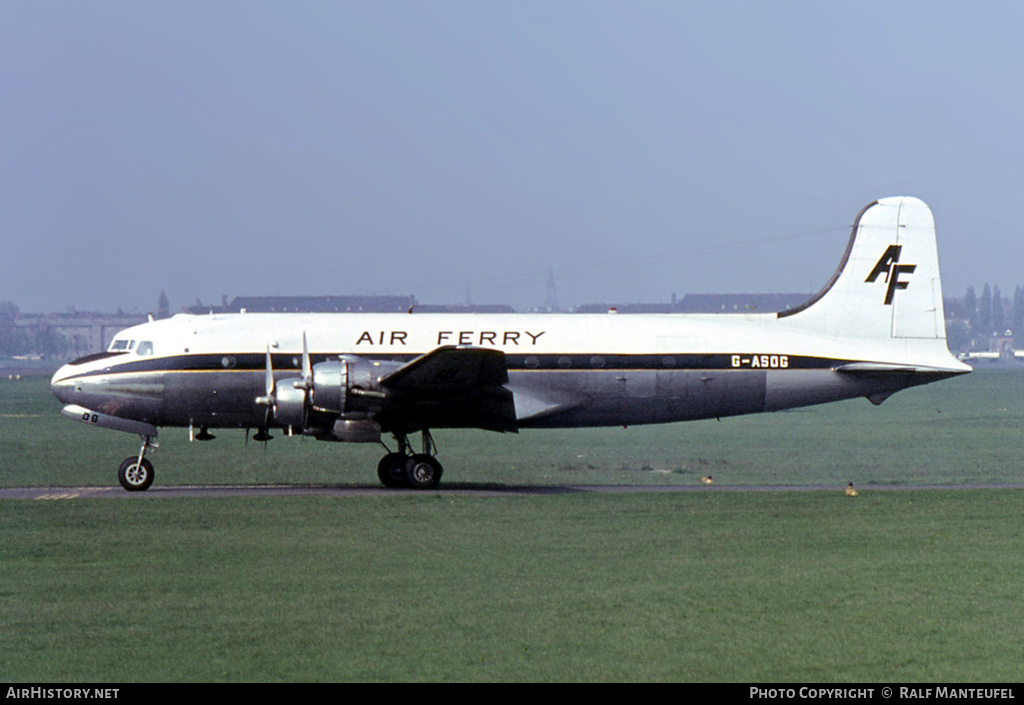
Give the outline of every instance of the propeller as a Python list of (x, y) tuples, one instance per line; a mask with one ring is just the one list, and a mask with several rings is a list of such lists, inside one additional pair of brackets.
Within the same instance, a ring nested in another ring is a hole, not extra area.
[(267, 441), (271, 439), (269, 431), (272, 420), (287, 426), (290, 434), (292, 427), (305, 428), (314, 385), (313, 380), (313, 372), (306, 334), (304, 330), (302, 340), (301, 377), (284, 379), (280, 388), (276, 385), (272, 365), (270, 346), (267, 347), (266, 360), (265, 393), (255, 398), (255, 405), (267, 407), (263, 424), (253, 439), (259, 441)]
[(266, 355), (265, 395), (256, 397), (255, 404), (267, 407), (263, 426), (258, 430), (257, 434), (253, 436), (253, 440), (264, 442), (268, 441), (273, 438), (269, 433), (270, 422), (276, 409), (276, 388), (273, 373), (270, 347), (268, 344)]

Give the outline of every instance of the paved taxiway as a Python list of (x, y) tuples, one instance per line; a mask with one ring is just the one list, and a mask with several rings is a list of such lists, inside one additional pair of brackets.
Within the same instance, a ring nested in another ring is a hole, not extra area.
[[(58, 500), (100, 498), (125, 499), (153, 498), (160, 499), (211, 497), (361, 496), (382, 496), (438, 494), (452, 496), (556, 495), (561, 494), (596, 493), (735, 492), (801, 492), (805, 491), (842, 492), (845, 488), (832, 485), (690, 486), (565, 485), (539, 486), (516, 486), (454, 483), (431, 491), (391, 489), (373, 485), (360, 486), (346, 485), (269, 485), (181, 486), (153, 487), (145, 492), (136, 493), (124, 491), (120, 486), (96, 487), (0, 488), (0, 500)], [(1024, 489), (1024, 483), (1006, 483), (1000, 484), (888, 486), (878, 485), (863, 486), (856, 488), (861, 492), (919, 490), (995, 489)]]

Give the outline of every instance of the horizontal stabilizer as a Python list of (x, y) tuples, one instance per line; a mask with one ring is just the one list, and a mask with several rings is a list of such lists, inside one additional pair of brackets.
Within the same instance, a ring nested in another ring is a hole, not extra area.
[(865, 379), (887, 379), (891, 385), (896, 380), (901, 380), (901, 385), (867, 394), (866, 397), (872, 404), (879, 405), (902, 388), (919, 385), (964, 373), (965, 369), (958, 367), (941, 367), (906, 364), (900, 364), (865, 362), (858, 362), (841, 365), (835, 368), (836, 372)]
[(958, 374), (964, 371), (960, 368), (941, 368), (926, 366), (898, 364), (862, 362), (841, 365), (834, 370), (844, 373), (945, 373)]

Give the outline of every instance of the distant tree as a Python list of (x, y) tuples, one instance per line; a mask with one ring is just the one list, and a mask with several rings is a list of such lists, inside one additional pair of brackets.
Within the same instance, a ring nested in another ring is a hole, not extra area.
[(992, 327), (994, 332), (998, 335), (1002, 335), (1005, 331), (1006, 327), (1004, 305), (1000, 290), (998, 286), (994, 286), (992, 297)]
[(66, 339), (59, 333), (50, 326), (41, 326), (36, 333), (34, 341), (35, 352), (49, 359), (55, 359), (65, 355), (69, 347)]
[(1010, 325), (1014, 335), (1024, 335), (1024, 287), (1017, 285), (1014, 290)]
[(985, 284), (978, 306), (978, 334), (987, 338), (991, 336), (993, 331), (992, 324), (992, 296), (991, 287), (987, 284)]
[(972, 338), (969, 328), (969, 324), (965, 321), (959, 319), (951, 322), (946, 328), (947, 344), (949, 349), (956, 352), (967, 351), (971, 350)]
[(16, 325), (14, 314), (0, 310), (0, 354), (7, 355), (16, 355), (23, 354), (29, 351), (29, 341), (24, 329)]
[(968, 286), (963, 302), (964, 313), (967, 318), (969, 327), (969, 332), (972, 337), (978, 334), (978, 303), (976, 294), (973, 286)]

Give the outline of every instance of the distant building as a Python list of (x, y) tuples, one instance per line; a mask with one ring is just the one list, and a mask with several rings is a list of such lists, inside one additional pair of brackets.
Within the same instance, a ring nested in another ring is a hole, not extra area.
[(413, 313), (514, 313), (515, 309), (509, 305), (499, 304), (478, 304), (456, 305), (432, 304), (417, 304), (412, 310)]
[(416, 305), (415, 296), (238, 296), (228, 303), (225, 296), (220, 306), (205, 306), (198, 302), (195, 306), (187, 307), (184, 312), (199, 314), (218, 313), (259, 312), (344, 313), (367, 312), (405, 312)]
[(71, 359), (106, 350), (116, 334), (126, 328), (143, 323), (148, 319), (148, 315), (138, 314), (83, 312), (69, 312), (65, 313), (35, 314), (21, 313), (15, 317), (15, 325), (23, 331), (32, 348), (30, 352), (40, 354), (48, 358), (60, 358)]
[(546, 286), (545, 309), (549, 312), (556, 312), (560, 310), (558, 300), (556, 283), (554, 277), (554, 271), (550, 270)]
[(157, 312), (156, 317), (158, 319), (168, 318), (170, 315), (170, 308), (169, 301), (164, 290), (161, 290), (158, 300)]
[(434, 313), (440, 312), (510, 313), (515, 311), (511, 306), (500, 304), (418, 304), (414, 295), (406, 296), (238, 296), (228, 303), (225, 296), (220, 306), (205, 306), (200, 303), (183, 310), (195, 314), (224, 313), (238, 313), (244, 310), (250, 313), (377, 313), (395, 312)]
[(576, 308), (577, 313), (598, 313), (613, 308), (622, 313), (768, 313), (786, 310), (798, 306), (811, 298), (811, 294), (688, 294), (679, 299), (673, 294), (672, 303), (641, 303), (587, 304)]

